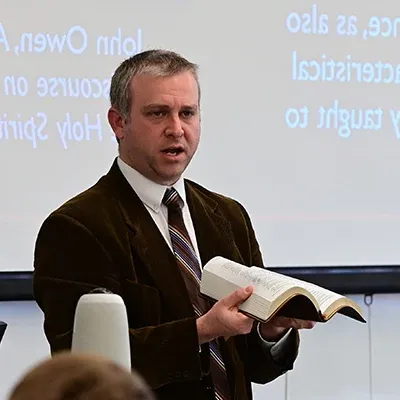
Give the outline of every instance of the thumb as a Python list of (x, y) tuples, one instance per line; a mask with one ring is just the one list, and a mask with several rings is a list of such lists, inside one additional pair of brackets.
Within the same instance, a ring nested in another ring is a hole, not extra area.
[(232, 307), (244, 301), (252, 294), (253, 290), (254, 289), (250, 286), (249, 286), (245, 288), (240, 288), (236, 290), (232, 293), (223, 299), (223, 303), (228, 307)]

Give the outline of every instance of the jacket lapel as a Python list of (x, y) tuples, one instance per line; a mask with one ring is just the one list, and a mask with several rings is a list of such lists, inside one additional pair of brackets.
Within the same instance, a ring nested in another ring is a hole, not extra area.
[(190, 181), (186, 181), (186, 188), (187, 202), (189, 206), (190, 212), (194, 227), (202, 264), (203, 266), (211, 259), (216, 256), (222, 256), (234, 260), (240, 260), (240, 255), (232, 239), (233, 236), (230, 222), (220, 212), (217, 202), (196, 188), (195, 184), (191, 183)]
[(177, 265), (175, 257), (166, 243), (164, 238), (160, 232), (146, 209), (141, 209), (138, 215), (140, 214), (140, 222), (131, 218), (126, 219), (128, 225), (132, 231), (131, 242), (133, 251), (137, 253), (142, 262), (147, 268), (161, 294), (162, 301), (166, 303), (168, 308), (179, 318), (190, 317), (194, 316), (193, 308), (181, 273)]
[(179, 318), (191, 317), (195, 315), (184, 281), (173, 254), (151, 216), (136, 193), (126, 180), (120, 171), (118, 165), (114, 163), (108, 175), (108, 181), (112, 186), (112, 192), (119, 204), (122, 213), (129, 230), (129, 234), (132, 251), (137, 254), (142, 263), (147, 269), (152, 277), (155, 285), (160, 292), (162, 301), (166, 303), (166, 307)]

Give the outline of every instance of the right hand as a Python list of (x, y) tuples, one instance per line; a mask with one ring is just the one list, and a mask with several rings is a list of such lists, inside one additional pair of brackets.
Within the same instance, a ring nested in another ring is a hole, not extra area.
[(246, 288), (239, 288), (236, 291), (215, 303), (211, 309), (205, 314), (196, 320), (199, 342), (201, 344), (211, 341), (217, 337), (226, 336), (224, 337), (234, 336), (240, 334), (246, 334), (250, 332), (252, 328), (254, 320), (238, 311), (238, 305), (246, 300), (253, 293), (253, 288), (250, 286)]

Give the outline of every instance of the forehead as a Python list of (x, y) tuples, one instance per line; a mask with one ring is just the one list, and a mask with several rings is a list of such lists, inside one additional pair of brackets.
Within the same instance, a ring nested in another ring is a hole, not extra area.
[(198, 88), (196, 80), (190, 70), (182, 73), (166, 77), (158, 77), (146, 74), (144, 75), (135, 76), (132, 80), (130, 85), (131, 95), (134, 103), (142, 105), (147, 103), (160, 102), (166, 102), (177, 101), (184, 103), (197, 104), (199, 99)]

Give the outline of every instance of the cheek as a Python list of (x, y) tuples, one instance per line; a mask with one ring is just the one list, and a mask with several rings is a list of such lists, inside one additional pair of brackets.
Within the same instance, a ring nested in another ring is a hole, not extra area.
[(153, 126), (151, 129), (144, 129), (140, 131), (136, 131), (136, 134), (132, 138), (130, 145), (133, 150), (138, 157), (139, 155), (143, 158), (153, 158), (157, 154), (159, 150), (162, 145), (163, 139), (162, 141), (163, 134), (158, 132)]
[(141, 124), (136, 124), (133, 130), (130, 138), (130, 142), (133, 147), (140, 148), (147, 148), (153, 146), (156, 141), (157, 136), (155, 127), (148, 124), (140, 123)]
[(188, 142), (189, 143), (195, 145), (199, 141), (200, 133), (200, 129), (197, 127), (191, 127), (187, 129), (186, 139)]

